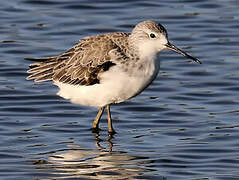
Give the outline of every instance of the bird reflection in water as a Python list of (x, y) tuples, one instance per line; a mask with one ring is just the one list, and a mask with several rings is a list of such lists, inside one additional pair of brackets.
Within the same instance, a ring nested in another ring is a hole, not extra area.
[[(99, 133), (94, 133), (94, 137), (96, 140), (96, 147), (100, 150), (104, 150), (107, 149), (100, 144), (102, 142), (102, 138), (101, 140)], [(113, 147), (113, 143), (112, 143), (111, 139), (113, 139), (113, 135), (111, 134), (109, 134), (106, 140), (106, 141), (108, 144), (108, 148), (109, 150), (107, 151), (112, 152)]]
[[(43, 169), (47, 174), (50, 173), (51, 178), (61, 179), (66, 178), (71, 178), (104, 179), (136, 179), (140, 176), (144, 176), (145, 173), (154, 170), (150, 169), (142, 168), (143, 164), (150, 164), (151, 162), (148, 157), (133, 155), (126, 152), (120, 151), (112, 151), (113, 145), (112, 141), (112, 136), (110, 136), (105, 140), (100, 139), (99, 134), (95, 134), (96, 144), (97, 149), (89, 149), (83, 148), (78, 145), (68, 145), (68, 149), (60, 150), (51, 155), (45, 163), (34, 163), (39, 167), (35, 168), (38, 170)], [(107, 141), (108, 147), (105, 147), (101, 144), (105, 144)]]

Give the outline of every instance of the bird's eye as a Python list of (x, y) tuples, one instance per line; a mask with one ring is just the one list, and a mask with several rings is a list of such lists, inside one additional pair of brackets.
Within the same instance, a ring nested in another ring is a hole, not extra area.
[(150, 37), (153, 38), (155, 38), (156, 37), (154, 33), (150, 33)]

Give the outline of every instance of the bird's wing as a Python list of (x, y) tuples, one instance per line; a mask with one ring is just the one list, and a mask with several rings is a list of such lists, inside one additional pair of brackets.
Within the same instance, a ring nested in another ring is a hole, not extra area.
[(46, 57), (47, 58), (32, 59), (30, 60), (38, 61), (29, 66), (33, 68), (27, 72), (34, 73), (26, 78), (29, 79), (35, 79), (36, 82), (51, 80), (57, 81), (70, 84), (87, 85), (91, 85), (99, 82), (98, 74), (104, 71), (107, 71), (110, 67), (119, 63), (119, 59), (127, 59), (125, 49), (125, 45), (123, 40), (127, 38), (128, 34), (124, 33), (112, 33), (100, 35), (87, 37), (81, 40), (79, 44), (75, 45), (75, 46), (64, 53), (58, 56)]

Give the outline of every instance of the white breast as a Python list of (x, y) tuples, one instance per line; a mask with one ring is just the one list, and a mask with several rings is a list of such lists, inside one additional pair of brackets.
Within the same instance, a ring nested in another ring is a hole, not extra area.
[[(113, 66), (110, 70), (103, 73), (100, 77), (100, 84), (97, 84), (89, 86), (72, 85), (66, 84), (59, 82), (54, 82), (60, 89), (58, 95), (66, 99), (70, 99), (74, 103), (89, 106), (101, 107), (113, 103), (119, 103), (124, 101), (135, 96), (144, 90), (156, 77), (158, 73), (160, 65), (159, 60), (153, 59), (142, 62), (139, 62), (136, 67), (125, 72), (120, 65)], [(144, 66), (139, 68), (142, 64)]]

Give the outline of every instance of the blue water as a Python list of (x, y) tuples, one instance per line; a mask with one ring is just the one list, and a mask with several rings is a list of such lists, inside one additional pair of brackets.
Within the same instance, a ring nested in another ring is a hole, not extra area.
[[(239, 38), (238, 34), (239, 22), (239, 0), (206, 0), (120, 1), (96, 1), (98, 2), (70, 0), (9, 0), (1, 2), (0, 13), (0, 142), (0, 179), (20, 180), (33, 179), (126, 179), (199, 180), (232, 180), (239, 179), (239, 79)], [(130, 32), (136, 23), (148, 19), (157, 21), (167, 27), (170, 41), (187, 52), (199, 58), (204, 64), (199, 65), (175, 53), (166, 51), (160, 54), (162, 68), (158, 77), (151, 86), (140, 95), (124, 103), (112, 106), (112, 114), (114, 126), (118, 133), (111, 138), (108, 137), (106, 115), (103, 116), (100, 134), (93, 134), (90, 130), (91, 124), (97, 113), (97, 109), (72, 104), (56, 95), (57, 87), (48, 82), (40, 83), (25, 80), (29, 63), (24, 57), (39, 57), (59, 54), (72, 46), (80, 39), (86, 36), (116, 31)]]

